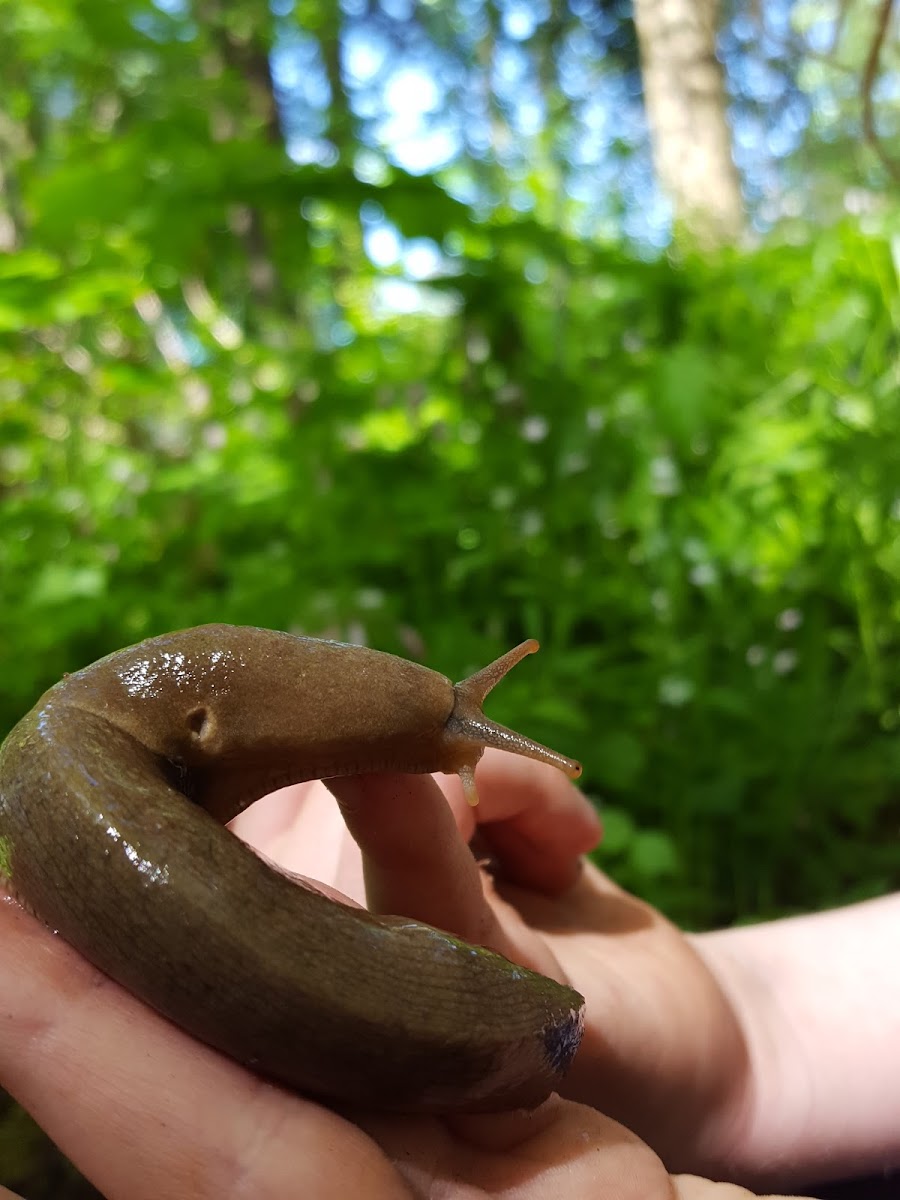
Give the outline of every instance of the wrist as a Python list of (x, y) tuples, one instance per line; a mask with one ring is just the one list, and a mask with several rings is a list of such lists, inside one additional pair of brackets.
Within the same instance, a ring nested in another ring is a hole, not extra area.
[(896, 895), (834, 911), (700, 935), (693, 942), (730, 1003), (746, 1044), (748, 1070), (728, 1161), (731, 1176), (753, 1184), (780, 1187), (867, 1175), (900, 1165), (900, 1079), (893, 1050), (900, 1044), (900, 960), (896, 953), (900, 898)]
[(792, 1161), (794, 1141), (802, 1117), (804, 1086), (802, 1061), (797, 1056), (790, 1015), (782, 1009), (777, 983), (746, 950), (737, 930), (691, 936), (691, 942), (720, 987), (737, 1021), (745, 1048), (744, 1071), (736, 1080), (728, 1108), (711, 1127), (701, 1146), (703, 1170), (728, 1179), (755, 1185), (787, 1182), (785, 1175)]

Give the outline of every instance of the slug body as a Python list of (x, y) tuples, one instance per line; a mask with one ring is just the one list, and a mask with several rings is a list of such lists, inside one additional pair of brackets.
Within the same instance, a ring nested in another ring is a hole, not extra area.
[(369, 914), (325, 897), (278, 872), (221, 826), (259, 797), (291, 782), (384, 770), (413, 773), (458, 772), (474, 798), (473, 770), (487, 743), (549, 761), (576, 776), (578, 764), (492, 722), (480, 712), (484, 695), (535, 643), (527, 643), (460, 685), (420, 665), (377, 651), (253, 628), (210, 625), (156, 638), (109, 656), (51, 687), (0, 746), (0, 883), (91, 962), (186, 1031), (267, 1076), (326, 1101), (411, 1112), (483, 1111), (536, 1105), (557, 1087), (581, 1040), (583, 999), (572, 990), (419, 922)]

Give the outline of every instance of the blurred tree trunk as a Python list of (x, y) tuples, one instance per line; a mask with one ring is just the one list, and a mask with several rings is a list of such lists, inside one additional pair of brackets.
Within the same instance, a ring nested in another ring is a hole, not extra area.
[[(14, 215), (13, 187), (9, 181), (2, 157), (0, 157), (0, 253), (10, 253), (16, 249), (19, 240), (18, 227)], [(0, 143), (0, 152), (4, 148)]]
[(317, 37), (331, 95), (328, 110), (327, 136), (336, 150), (339, 161), (346, 165), (352, 164), (355, 151), (359, 143), (353, 115), (345, 83), (342, 62), (343, 13), (340, 4), (323, 4), (316, 14), (316, 27), (313, 31)]
[(11, 39), (5, 40), (6, 31), (0, 27), (0, 43), (10, 52), (11, 64), (0, 88), (0, 253), (11, 253), (19, 246), (24, 232), (25, 222), (19, 195), (18, 176), (19, 165), (32, 154), (32, 143), (26, 123), (12, 117), (16, 104), (27, 84), (15, 60), (15, 49)]
[[(253, 142), (260, 132), (270, 147), (284, 151), (284, 142), (269, 61), (271, 18), (267, 5), (258, 0), (239, 6), (229, 5), (226, 0), (201, 0), (196, 11), (216, 52), (209, 60), (207, 70), (212, 78), (221, 79), (224, 65), (244, 86), (236, 103), (234, 94), (222, 88), (209, 115), (212, 141), (239, 140)], [(232, 229), (242, 241), (247, 251), (247, 280), (250, 293), (265, 311), (266, 306), (275, 303), (288, 311), (290, 306), (273, 261), (262, 212), (256, 206), (238, 206), (232, 213)]]
[(642, 64), (643, 87), (654, 160), (660, 182), (673, 203), (676, 228), (697, 244), (708, 249), (737, 240), (744, 228), (744, 213), (738, 175), (731, 154), (731, 137), (727, 120), (723, 70), (716, 54), (717, 0), (635, 0), (634, 11)]

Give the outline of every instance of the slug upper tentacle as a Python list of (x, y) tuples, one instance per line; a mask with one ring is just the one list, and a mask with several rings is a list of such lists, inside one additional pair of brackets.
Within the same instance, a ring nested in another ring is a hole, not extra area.
[(0, 746), (0, 869), (10, 890), (90, 961), (188, 1032), (266, 1075), (320, 1099), (398, 1111), (478, 1111), (536, 1105), (558, 1085), (580, 1042), (584, 1000), (573, 990), (416, 921), (376, 917), (297, 886), (221, 826), (259, 797), (290, 782), (385, 770), (415, 773), (458, 772), (472, 800), (475, 767), (487, 744), (552, 763), (575, 777), (579, 764), (485, 718), (480, 707), (491, 686), (538, 644), (528, 641), (458, 685), (428, 668), (377, 651), (258, 629), (213, 624), (148, 640), (68, 676), (44, 695)]
[[(467, 746), (477, 747), (479, 760), (486, 746), (502, 749), (553, 765), (564, 771), (571, 778), (579, 778), (582, 769), (579, 763), (487, 718), (482, 711), (482, 705), (489, 692), (506, 674), (526, 656), (537, 651), (539, 647), (537, 640), (531, 639), (520, 644), (486, 667), (454, 686), (455, 701), (453, 710), (447, 723), (447, 731), (463, 738)], [(469, 803), (474, 806), (478, 803), (474, 777), (474, 762), (465, 761), (457, 768)]]

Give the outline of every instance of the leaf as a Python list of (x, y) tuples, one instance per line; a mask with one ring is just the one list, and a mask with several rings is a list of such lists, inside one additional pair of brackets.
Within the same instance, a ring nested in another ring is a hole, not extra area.
[(679, 858), (674, 844), (670, 836), (660, 831), (647, 830), (638, 832), (631, 841), (629, 847), (629, 860), (632, 867), (640, 877), (649, 880), (657, 880), (677, 875), (679, 868)]

